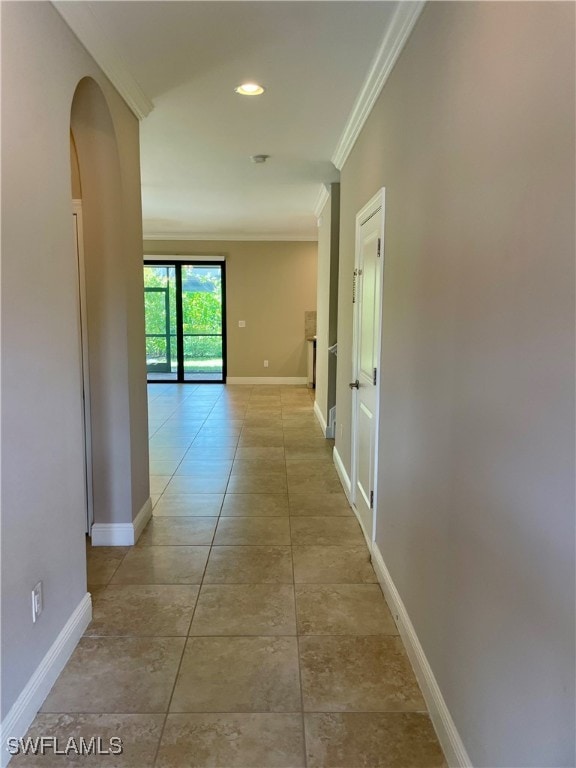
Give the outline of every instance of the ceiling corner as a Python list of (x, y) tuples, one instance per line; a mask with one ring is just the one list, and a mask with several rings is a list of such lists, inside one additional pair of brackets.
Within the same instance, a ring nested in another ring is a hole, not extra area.
[(53, 1), (53, 6), (109, 79), (135, 115), (140, 120), (146, 117), (154, 108), (153, 102), (145, 93), (132, 74), (124, 58), (111, 41), (112, 36), (109, 32), (96, 17), (88, 2), (79, 2)]

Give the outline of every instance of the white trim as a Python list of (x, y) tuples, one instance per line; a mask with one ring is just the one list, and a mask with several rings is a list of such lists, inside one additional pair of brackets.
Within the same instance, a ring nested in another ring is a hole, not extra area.
[(144, 504), (134, 520), (133, 519), (134, 540), (135, 544), (152, 516), (153, 505), (150, 496)]
[(74, 221), (75, 250), (77, 258), (78, 296), (78, 326), (80, 341), (82, 384), (82, 419), (84, 446), (84, 466), (86, 509), (86, 533), (90, 533), (94, 518), (94, 492), (92, 447), (90, 377), (86, 288), (82, 199), (72, 199), (72, 210)]
[(236, 385), (242, 385), (246, 384), (251, 385), (265, 384), (276, 385), (306, 385), (308, 380), (307, 377), (227, 377), (226, 382), (227, 384)]
[(388, 26), (384, 37), (364, 83), (350, 114), (343, 132), (332, 157), (332, 163), (341, 171), (374, 105), (407, 41), (414, 26), (424, 8), (425, 2), (419, 1), (400, 2)]
[(106, 524), (98, 523), (94, 523), (92, 527), (91, 536), (91, 542), (92, 546), (130, 546), (134, 544), (134, 527), (132, 523), (118, 524), (110, 523)]
[(366, 544), (369, 552), (372, 554), (374, 542), (366, 530), (364, 523), (360, 514), (357, 508), (354, 503), (350, 502), (351, 508), (358, 522), (365, 539)]
[(348, 500), (352, 507), (351, 496), (351, 482), (338, 451), (336, 447), (333, 448), (333, 461)]
[(318, 195), (316, 202), (314, 206), (314, 213), (317, 219), (320, 217), (325, 205), (328, 200), (330, 195), (330, 191), (326, 184), (322, 184), (320, 189)]
[(105, 27), (101, 20), (97, 19), (91, 4), (84, 2), (69, 2), (53, 1), (52, 5), (103, 71), (135, 115), (140, 120), (144, 118), (155, 108), (153, 102), (145, 93), (132, 74), (124, 58), (111, 41), (114, 37)]
[(0, 765), (5, 768), (12, 756), (5, 750), (6, 740), (11, 737), (22, 738), (25, 734), (51, 689), (58, 676), (66, 664), (92, 618), (92, 603), (90, 594), (86, 593), (68, 620), (0, 725)]
[(336, 447), (333, 448), (333, 459), (337, 473), (342, 485), (349, 504), (359, 524), (365, 539), (367, 547), (370, 553), (372, 552), (372, 542), (366, 531), (361, 517), (352, 500), (352, 486), (350, 478), (345, 468), (339, 453)]
[[(356, 224), (359, 230), (363, 223), (364, 223), (379, 211), (385, 211), (385, 187), (379, 189), (377, 193), (360, 209), (356, 215)], [(381, 231), (381, 236), (383, 236), (383, 231)]]
[(225, 241), (268, 242), (286, 241), (289, 242), (317, 242), (318, 237), (317, 234), (311, 235), (295, 235), (290, 233), (246, 234), (192, 233), (187, 232), (181, 233), (160, 233), (156, 232), (148, 233), (144, 232), (143, 237), (143, 241)]
[(131, 523), (97, 523), (93, 524), (91, 534), (91, 542), (92, 546), (131, 546), (135, 544), (147, 523), (152, 515), (152, 503), (149, 497), (137, 515)]
[(317, 401), (315, 399), (314, 404), (314, 413), (321, 427), (325, 437), (327, 436), (327, 424), (320, 407)]
[(200, 260), (207, 263), (222, 263), (226, 261), (226, 256), (222, 255), (210, 255), (206, 256), (202, 254), (180, 254), (176, 255), (172, 254), (144, 254), (144, 260), (147, 261), (152, 260), (173, 263), (188, 262), (192, 260)]
[(404, 604), (388, 570), (377, 544), (372, 545), (372, 563), (408, 654), (426, 703), (434, 727), (450, 768), (472, 768), (472, 764), (448, 708)]
[[(357, 428), (357, 406), (358, 390), (353, 390), (351, 402), (351, 504), (356, 513), (369, 546), (375, 540), (377, 523), (379, 450), (381, 390), (381, 351), (384, 292), (385, 242), (385, 213), (386, 189), (383, 187), (368, 201), (356, 215), (355, 232), (355, 270), (359, 269), (359, 258), (361, 247), (361, 227), (372, 217), (380, 214), (379, 234), (381, 251), (379, 280), (380, 296), (377, 327), (377, 346), (376, 365), (377, 375), (374, 414), (375, 425), (372, 491), (373, 495), (372, 506), (372, 531), (368, 534), (356, 508), (357, 468), (358, 439)], [(353, 308), (352, 380), (358, 380), (359, 321), (358, 314), (361, 305), (357, 301)]]
[(352, 488), (350, 479), (337, 449), (334, 446), (333, 453), (333, 458), (336, 470), (343, 487), (346, 496), (349, 504), (359, 524), (365, 539), (368, 550), (371, 554), (372, 550), (372, 542), (368, 536), (361, 518), (355, 506), (352, 501)]

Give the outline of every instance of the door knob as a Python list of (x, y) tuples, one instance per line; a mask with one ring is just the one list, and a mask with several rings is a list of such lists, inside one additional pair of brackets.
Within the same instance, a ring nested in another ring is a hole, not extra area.
[(359, 380), (357, 380), (349, 384), (350, 389), (359, 389)]

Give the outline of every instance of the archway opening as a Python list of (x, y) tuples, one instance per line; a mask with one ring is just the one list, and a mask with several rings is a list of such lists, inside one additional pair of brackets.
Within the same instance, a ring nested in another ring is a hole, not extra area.
[(132, 523), (132, 499), (130, 447), (130, 408), (127, 351), (127, 308), (123, 251), (122, 183), (117, 138), (107, 102), (98, 84), (90, 77), (79, 82), (72, 101), (70, 126), (72, 214), (76, 228), (79, 289), (79, 317), (84, 387), (84, 420), (86, 432), (87, 534), (92, 537), (95, 526)]

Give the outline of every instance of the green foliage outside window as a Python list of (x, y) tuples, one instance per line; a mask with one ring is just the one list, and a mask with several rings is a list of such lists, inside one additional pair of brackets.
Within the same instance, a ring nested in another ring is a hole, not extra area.
[[(221, 366), (222, 352), (221, 324), (222, 310), (221, 283), (219, 277), (191, 267), (183, 267), (183, 285), (182, 300), (185, 370), (194, 370), (194, 361), (207, 361), (214, 360), (215, 368)], [(165, 320), (165, 293), (160, 291), (145, 291), (146, 334), (162, 334), (158, 336), (146, 336), (146, 353), (148, 361), (167, 361), (166, 325)], [(176, 360), (176, 316), (175, 283), (173, 271), (163, 267), (144, 267), (144, 282), (146, 288), (168, 288), (169, 295), (170, 335), (170, 353), (172, 365)], [(219, 334), (214, 336), (195, 334)], [(205, 364), (199, 370), (206, 370)]]

